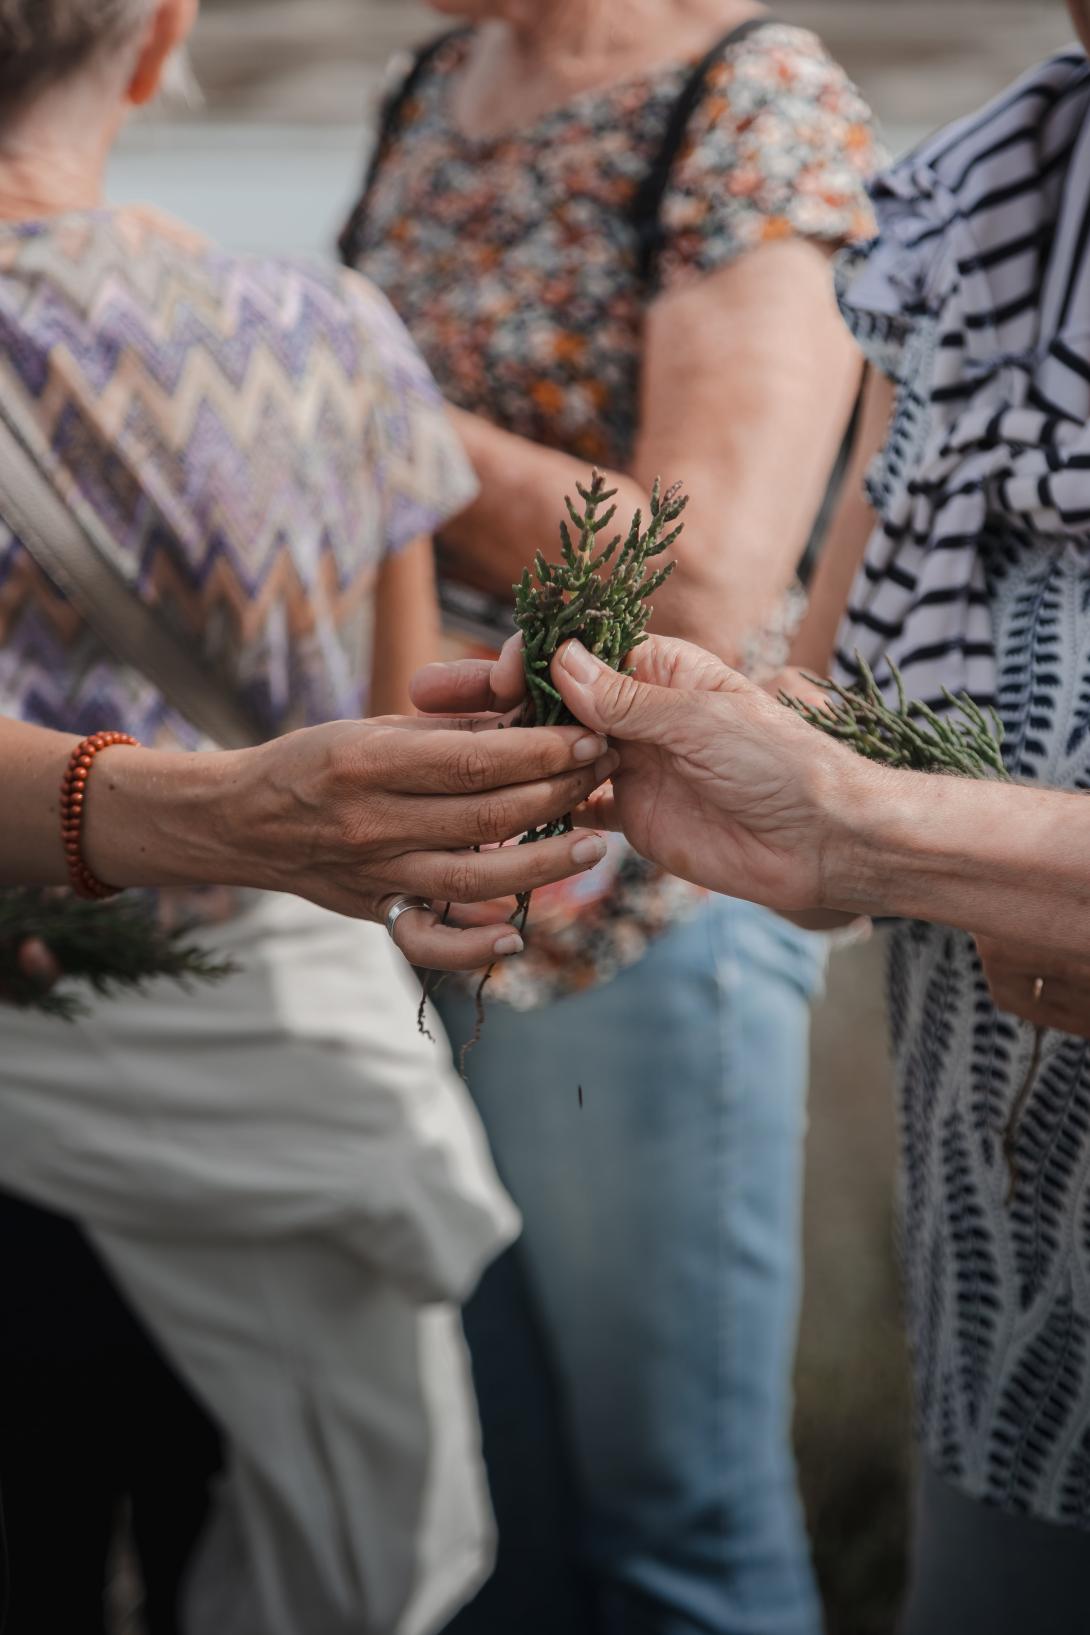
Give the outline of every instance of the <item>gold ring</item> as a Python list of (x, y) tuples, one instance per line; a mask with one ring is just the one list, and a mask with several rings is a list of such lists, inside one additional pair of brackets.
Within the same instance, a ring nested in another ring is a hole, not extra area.
[(1034, 979), (1032, 994), (1034, 1003), (1039, 1004), (1043, 996), (1045, 985), (1045, 979), (1039, 976)]

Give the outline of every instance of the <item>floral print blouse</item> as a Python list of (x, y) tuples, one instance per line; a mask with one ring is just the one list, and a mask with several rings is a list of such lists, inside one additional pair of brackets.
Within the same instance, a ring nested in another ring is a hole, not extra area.
[[(348, 251), (352, 262), (388, 295), (450, 401), (528, 439), (616, 469), (629, 468), (637, 436), (645, 314), (657, 295), (722, 268), (753, 247), (794, 234), (837, 246), (874, 232), (865, 184), (880, 159), (870, 110), (814, 35), (773, 23), (726, 47), (708, 74), (662, 202), (660, 248), (651, 284), (641, 276), (633, 205), (639, 188), (661, 149), (672, 112), (698, 62), (687, 58), (577, 97), (518, 132), (475, 140), (460, 132), (452, 111), (453, 94), (473, 46), (470, 31), (451, 38), (428, 64), (390, 133), (370, 195), (354, 220)], [(496, 974), (496, 993), (527, 1008), (608, 978), (641, 957), (651, 939), (693, 909), (701, 895), (617, 847), (595, 874), (536, 898), (528, 953)]]

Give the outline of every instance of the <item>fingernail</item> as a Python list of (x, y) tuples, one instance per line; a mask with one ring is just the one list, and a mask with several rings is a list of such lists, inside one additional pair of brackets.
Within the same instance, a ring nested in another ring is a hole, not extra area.
[(584, 684), (592, 683), (597, 676), (600, 665), (578, 640), (571, 640), (560, 655), (560, 664), (577, 681)]
[(607, 750), (607, 741), (598, 735), (588, 734), (577, 740), (573, 747), (573, 754), (576, 761), (581, 762), (587, 762), (594, 761)]
[(499, 939), (494, 946), (494, 954), (499, 958), (507, 957), (521, 953), (525, 945), (522, 937), (517, 934), (509, 934)]
[(606, 854), (607, 848), (605, 841), (598, 836), (583, 838), (573, 848), (571, 853), (573, 861), (582, 866), (590, 867), (601, 861)]
[(620, 754), (616, 751), (610, 750), (593, 769), (600, 783), (606, 781), (616, 771), (620, 764)]

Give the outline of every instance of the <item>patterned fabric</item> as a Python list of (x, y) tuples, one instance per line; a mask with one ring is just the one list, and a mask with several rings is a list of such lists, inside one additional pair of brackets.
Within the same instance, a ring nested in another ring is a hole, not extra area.
[[(1006, 764), (1017, 779), (1090, 792), (1090, 552), (1086, 551), (1090, 458), (1069, 455), (1090, 417), (1090, 340), (1085, 293), (1090, 74), (1081, 54), (1048, 63), (985, 114), (938, 138), (876, 190), (884, 239), (850, 291), (869, 296), (861, 326), (900, 385), (898, 416), (873, 484), (884, 521), (855, 588), (844, 649), (854, 643), (876, 658), (890, 641), (918, 644), (932, 608), (934, 652), (906, 670), (911, 690), (972, 682), (984, 699), (994, 694), (1006, 729)], [(1031, 1066), (1033, 1029), (995, 1011), (971, 938), (940, 927), (908, 924), (894, 930), (890, 951), (889, 998), (902, 1121), (904, 1254), (920, 1433), (932, 1465), (970, 1496), (1013, 1512), (1090, 1529), (1090, 1042), (1051, 1033), (1015, 1140), (1016, 1183), (1011, 1199), (1003, 1136)], [(951, 484), (945, 450), (963, 459), (971, 481), (992, 474), (965, 517), (970, 538), (951, 538), (928, 478)], [(903, 634), (873, 629), (857, 613), (886, 591), (903, 593)], [(978, 200), (996, 194), (994, 163), (1021, 153), (997, 245), (992, 209)], [(1000, 249), (1028, 220), (1034, 235), (1028, 288), (1024, 248)], [(1062, 475), (1058, 484), (1027, 492), (1039, 467)], [(885, 321), (870, 326), (870, 298), (882, 289)], [(948, 599), (940, 575), (952, 558), (961, 566)], [(937, 172), (964, 182), (959, 208)], [(1082, 289), (1081, 306), (1062, 318), (1066, 291)], [(907, 533), (891, 537), (892, 519), (907, 515)], [(1059, 155), (1030, 181), (1040, 153)], [(1048, 395), (1049, 426), (1040, 426), (1041, 394)], [(912, 515), (927, 519), (914, 539)]]
[[(671, 112), (696, 62), (684, 61), (578, 98), (509, 137), (479, 141), (465, 138), (451, 116), (451, 98), (473, 42), (463, 35), (443, 48), (416, 91), (378, 174), (355, 263), (392, 299), (448, 398), (527, 438), (618, 469), (630, 465), (637, 433), (643, 320), (648, 296), (636, 273), (637, 248), (631, 217), (634, 195), (661, 146)], [(858, 94), (811, 33), (774, 25), (729, 48), (711, 74), (663, 203), (665, 239), (659, 263), (662, 289), (712, 272), (763, 241), (795, 233), (839, 243), (873, 233), (864, 184), (876, 165), (876, 142), (869, 113)]]
[[(449, 400), (531, 440), (619, 470), (630, 467), (637, 433), (645, 313), (654, 295), (710, 273), (767, 240), (797, 233), (838, 244), (874, 231), (863, 183), (878, 160), (869, 110), (812, 34), (774, 24), (727, 48), (711, 71), (664, 198), (658, 285), (650, 291), (640, 279), (633, 207), (636, 192), (660, 152), (672, 111), (697, 62), (688, 59), (581, 96), (513, 134), (490, 140), (467, 139), (452, 118), (451, 100), (473, 43), (465, 34), (442, 46), (410, 97), (383, 157), (369, 205), (356, 229), (357, 265), (391, 297)], [(700, 903), (700, 893), (653, 870), (618, 844), (593, 876), (536, 897), (528, 955), (496, 972), (493, 992), (525, 1008), (605, 979), (641, 957), (652, 938)]]
[(863, 343), (898, 386), (893, 434), (870, 488), (881, 520), (867, 551), (867, 571), (852, 600), (837, 654), (842, 675), (858, 676), (857, 649), (890, 687), (889, 659), (898, 663), (912, 695), (942, 707), (942, 686), (994, 702), (996, 664), (980, 539), (983, 533), (1043, 545), (1090, 541), (1085, 470), (1090, 460), (1090, 387), (1085, 356), (1090, 279), (1084, 236), (1090, 165), (1090, 66), (1081, 52), (1056, 57), (1031, 73), (988, 109), (933, 138), (885, 177), (875, 190), (882, 235), (876, 246), (847, 257), (841, 281), (845, 313)]
[[(472, 498), (476, 485), (425, 367), (387, 302), (354, 275), (222, 255), (187, 230), (146, 211), (99, 211), (0, 229), (0, 347), (6, 386), (30, 404), (59, 487), (73, 506), (90, 508), (115, 540), (115, 565), (135, 594), (158, 609), (249, 704), (269, 734), (365, 711), (368, 676), (366, 615), (377, 571), (385, 555), (433, 529)], [(44, 726), (83, 733), (109, 726), (162, 746), (198, 747), (200, 735), (145, 680), (110, 656), (9, 530), (0, 530), (0, 711)]]

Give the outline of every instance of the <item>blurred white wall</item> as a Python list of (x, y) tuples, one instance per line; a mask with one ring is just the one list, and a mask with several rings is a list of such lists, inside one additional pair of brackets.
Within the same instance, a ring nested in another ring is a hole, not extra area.
[(112, 202), (147, 202), (194, 226), (230, 250), (268, 254), (331, 254), (337, 231), (353, 201), (362, 173), (364, 149), (363, 125), (356, 127), (273, 126), (214, 123), (134, 126), (113, 160), (108, 189)]

